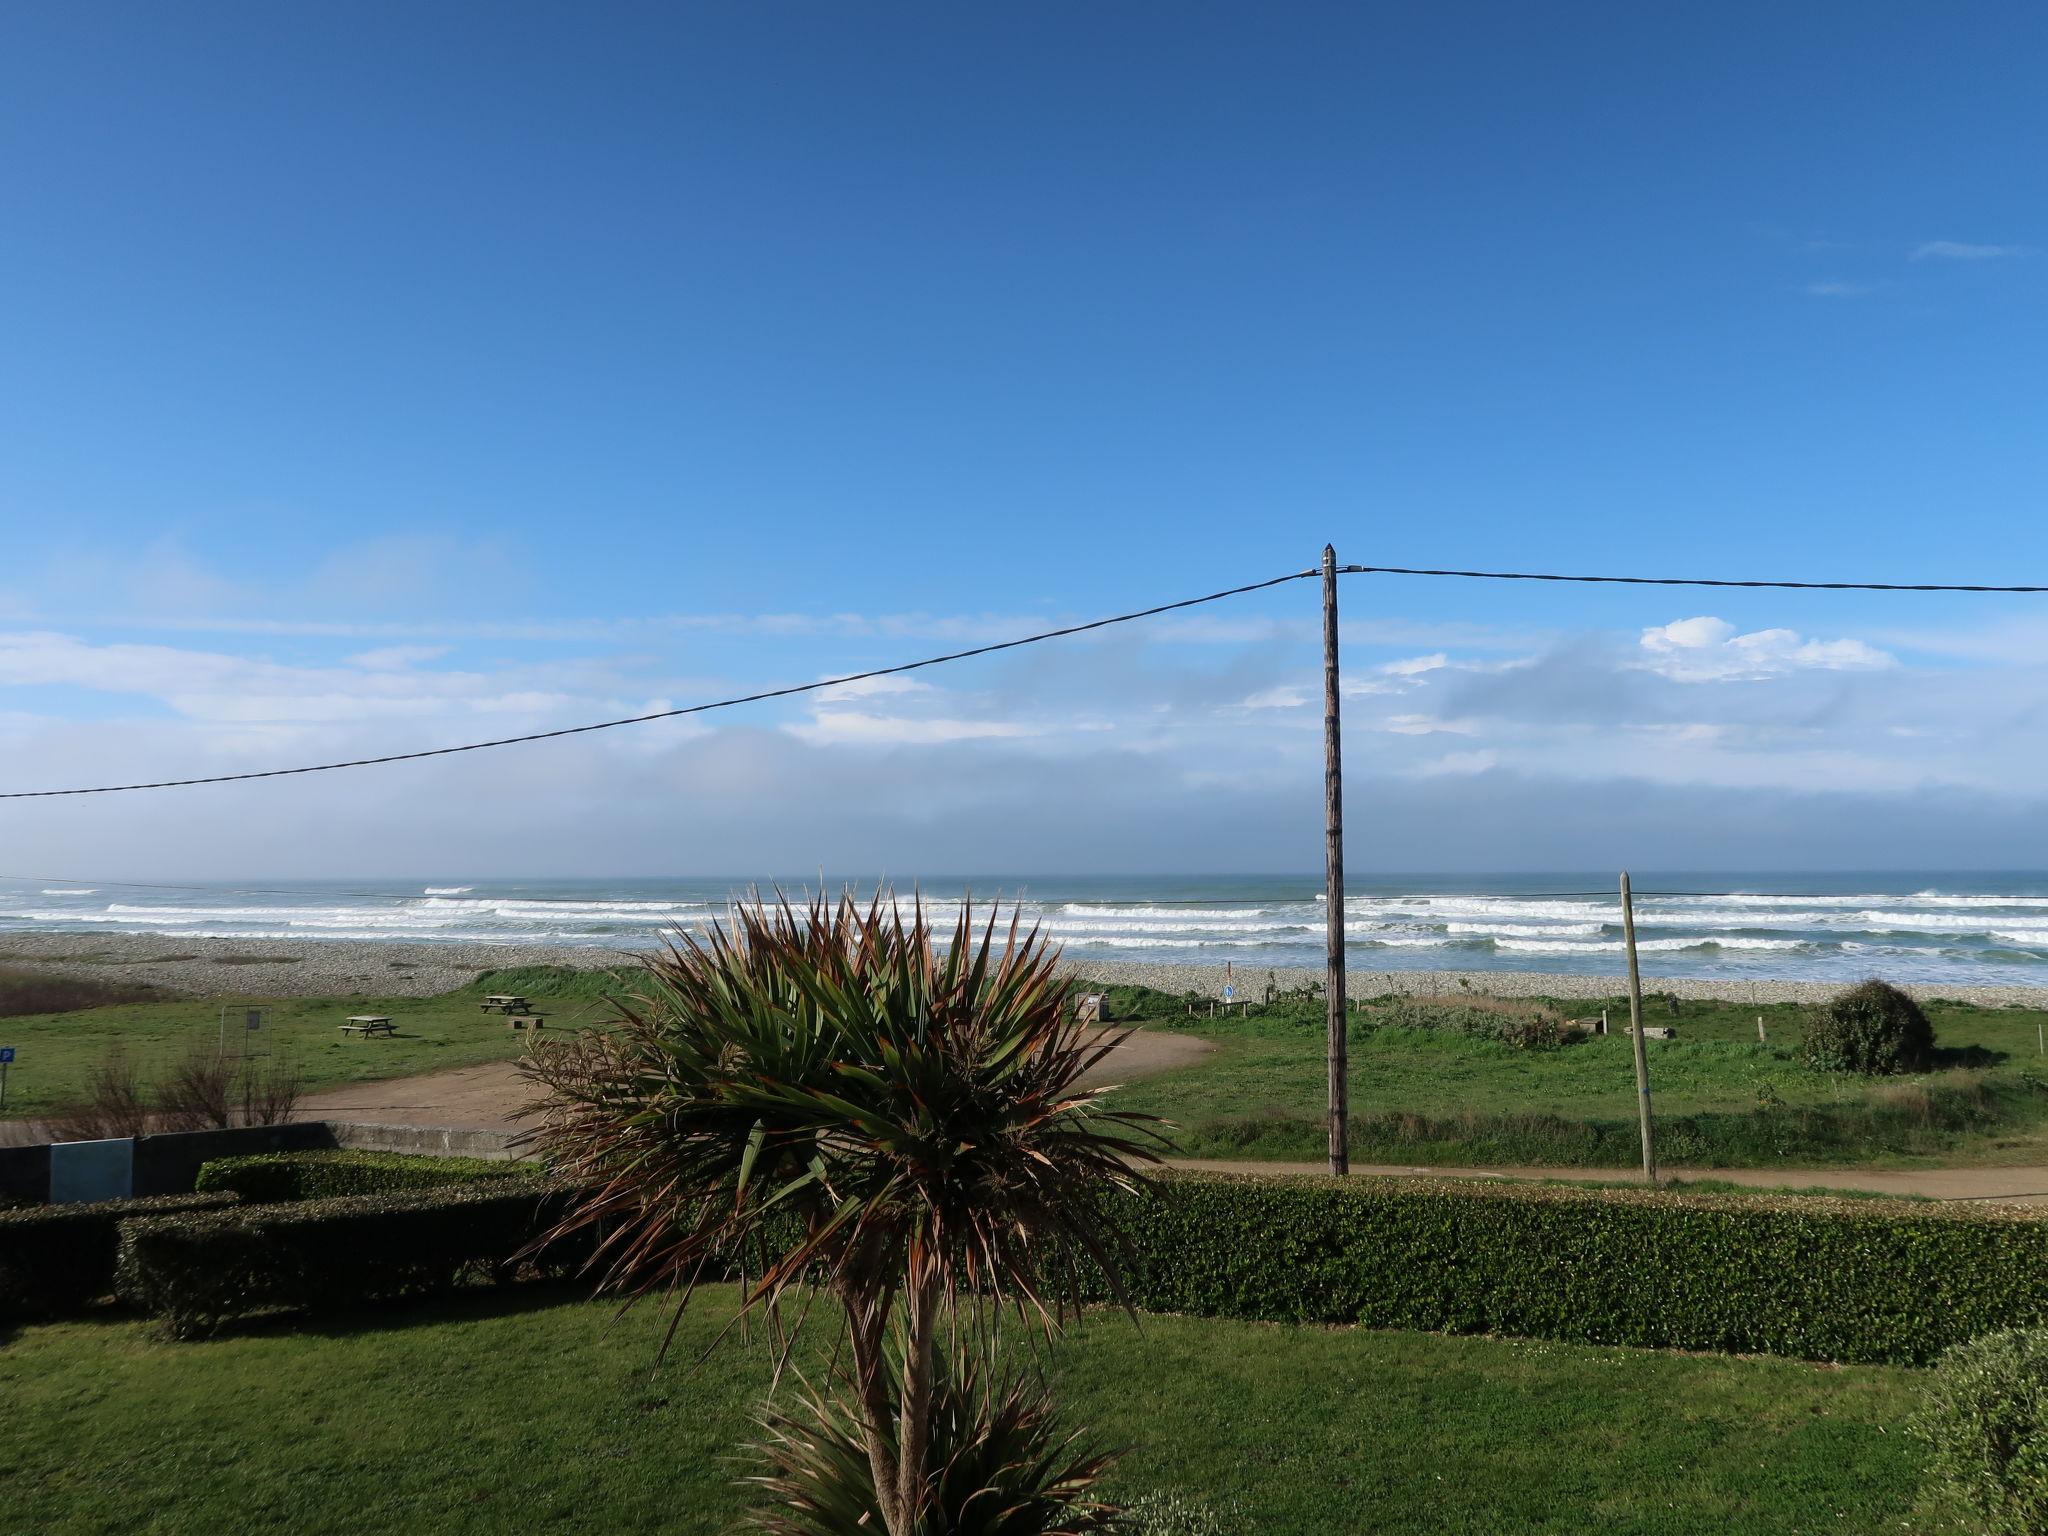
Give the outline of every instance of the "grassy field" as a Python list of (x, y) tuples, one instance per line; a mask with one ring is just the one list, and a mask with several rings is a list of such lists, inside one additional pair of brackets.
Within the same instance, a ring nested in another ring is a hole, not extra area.
[[(1808, 1162), (1904, 1162), (1939, 1157), (2018, 1162), (2048, 1155), (2048, 1065), (2037, 1052), (2041, 1011), (1931, 1004), (1943, 1066), (1919, 1077), (1871, 1080), (1808, 1071), (1797, 1061), (1802, 1009), (1684, 1001), (1674, 1014), (1660, 1001), (1647, 1021), (1676, 1027), (1678, 1039), (1648, 1044), (1662, 1160), (1729, 1167)], [(1639, 1155), (1631, 1045), (1620, 1033), (1541, 1051), (1440, 1031), (1373, 1027), (1370, 1003), (1358, 1015), (1350, 1036), (1353, 1156), (1369, 1161), (1628, 1167)], [(1133, 1084), (1120, 1092), (1120, 1103), (1172, 1119), (1182, 1151), (1192, 1155), (1316, 1159), (1324, 1147), (1325, 1045), (1321, 1002), (1256, 1006), (1249, 1017), (1188, 1016), (1184, 1000), (1137, 989), (1118, 989), (1118, 1014), (1210, 1039), (1218, 1050), (1197, 1066)], [(1599, 1007), (1578, 1001), (1558, 1010), (1583, 1017)], [(1609, 1014), (1625, 1023), (1626, 1003), (1616, 999)]]
[[(1675, 1015), (1660, 1001), (1649, 1017), (1678, 1028), (1679, 1038), (1650, 1045), (1661, 1159), (1670, 1166), (1736, 1166), (2048, 1161), (2048, 1065), (2037, 1052), (2042, 1011), (1932, 1004), (1944, 1065), (1920, 1077), (1874, 1081), (1810, 1072), (1795, 1059), (1803, 1012), (1795, 1007), (1682, 1002)], [(1352, 1030), (1353, 1155), (1364, 1162), (1630, 1167), (1638, 1157), (1633, 1071), (1627, 1038), (1615, 1034), (1552, 1050), (1531, 1050), (1445, 1031), (1374, 1027), (1379, 1014), (1369, 1001)], [(1112, 990), (1117, 1016), (1199, 1035), (1218, 1046), (1201, 1064), (1121, 1089), (1122, 1103), (1170, 1119), (1188, 1156), (1313, 1160), (1323, 1151), (1324, 1044), (1321, 1002), (1302, 1000), (1255, 1008), (1249, 1017), (1190, 1016), (1184, 999), (1132, 987)], [(612, 974), (537, 967), (491, 972), (470, 987), (432, 998), (233, 999), (227, 1006), (229, 1049), (245, 1041), (237, 1020), (249, 1005), (267, 1010), (256, 1044), (297, 1067), (309, 1089), (516, 1058), (528, 1041), (477, 1006), (485, 991), (524, 992), (562, 1029), (601, 1017), (600, 995), (632, 983)], [(87, 1073), (118, 1045), (147, 1079), (192, 1048), (220, 1038), (221, 1003), (167, 998), (0, 1019), (0, 1043), (18, 1047), (6, 1104), (9, 1118), (48, 1113), (80, 1093)], [(389, 1012), (398, 1024), (395, 1040), (344, 1037), (337, 1024), (357, 1012)], [(1582, 1015), (1599, 1007), (1580, 1002), (1559, 1009)]]
[[(54, 1536), (268, 1529), (296, 1533), (711, 1533), (743, 1508), (730, 1455), (767, 1380), (760, 1351), (731, 1339), (692, 1371), (729, 1309), (729, 1293), (715, 1290), (686, 1322), (669, 1365), (652, 1368), (661, 1320), (645, 1309), (611, 1328), (613, 1309), (544, 1291), (473, 1298), (362, 1318), (350, 1329), (257, 1332), (190, 1346), (156, 1343), (139, 1323), (97, 1322), (26, 1329), (0, 1350), (5, 1454), (0, 1456), (0, 1529)], [(1935, 1529), (1916, 1512), (1917, 1456), (1899, 1428), (1912, 1396), (1913, 1372), (1423, 1335), (1146, 1318), (1141, 1332), (1118, 1314), (1090, 1314), (1054, 1357), (1054, 1375), (1074, 1417), (1133, 1450), (1114, 1475), (1119, 1496), (1169, 1488), (1199, 1496), (1237, 1530), (1284, 1536), (1370, 1531), (1382, 1536), (1491, 1536), (1498, 1532), (1785, 1533)]]
[[(169, 999), (0, 1018), (0, 1043), (18, 1049), (9, 1077), (6, 1117), (32, 1117), (51, 1112), (81, 1092), (88, 1072), (119, 1047), (146, 1080), (181, 1058), (194, 1044), (213, 1045), (224, 1036), (232, 1053), (247, 1045), (297, 1067), (308, 1090), (516, 1058), (530, 1038), (478, 1006), (484, 992), (525, 992), (554, 1026), (570, 1028), (597, 1016), (597, 998), (611, 979), (602, 974), (531, 968), (491, 972), (471, 987), (430, 998), (363, 996), (312, 998)], [(391, 1039), (344, 1036), (338, 1026), (351, 1014), (382, 1013), (392, 1016), (398, 1033)], [(247, 1008), (264, 1009), (263, 1028), (252, 1036), (242, 1027)]]

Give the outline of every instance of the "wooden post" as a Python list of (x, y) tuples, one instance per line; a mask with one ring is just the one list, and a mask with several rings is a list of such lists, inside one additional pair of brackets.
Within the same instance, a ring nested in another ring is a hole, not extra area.
[(1326, 980), (1328, 1084), (1328, 1167), (1332, 1175), (1348, 1175), (1348, 1073), (1347, 1010), (1345, 1004), (1346, 922), (1344, 903), (1344, 857), (1342, 823), (1341, 722), (1336, 556), (1332, 545), (1325, 545), (1322, 561), (1325, 723), (1326, 927)]
[(1642, 1154), (1645, 1180), (1653, 1184), (1657, 1181), (1654, 1154), (1650, 1091), (1641, 1003), (1641, 991), (1630, 879), (1626, 870), (1619, 877), (1626, 951), (1635, 1074), (1638, 1091)]
[(1756, 1020), (1758, 1037), (1759, 1043), (1767, 1043), (1764, 1021), (1762, 1016), (1758, 1015)]

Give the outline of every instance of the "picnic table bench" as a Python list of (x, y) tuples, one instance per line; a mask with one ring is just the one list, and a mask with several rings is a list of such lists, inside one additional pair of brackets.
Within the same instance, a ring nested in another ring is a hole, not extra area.
[(545, 1027), (544, 1017), (535, 1014), (507, 1014), (506, 1019), (507, 1027), (515, 1030), (524, 1029), (538, 1030)]
[(520, 995), (487, 995), (479, 1006), (485, 1011), (496, 1011), (507, 1014), (517, 1013), (525, 1014), (530, 1012), (530, 1007), (526, 998)]
[(365, 1038), (375, 1035), (395, 1038), (395, 1027), (391, 1018), (383, 1015), (360, 1015), (349, 1017), (348, 1021), (338, 1026), (343, 1033), (358, 1033)]

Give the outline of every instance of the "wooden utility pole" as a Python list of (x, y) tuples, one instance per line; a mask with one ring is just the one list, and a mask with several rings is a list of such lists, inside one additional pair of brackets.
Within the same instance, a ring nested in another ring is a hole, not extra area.
[(1326, 988), (1328, 1060), (1328, 1170), (1334, 1175), (1348, 1175), (1348, 1068), (1346, 986), (1346, 930), (1342, 810), (1341, 720), (1336, 559), (1333, 546), (1326, 545), (1322, 558), (1323, 596), (1326, 871)]
[(1650, 1091), (1641, 1003), (1641, 988), (1629, 873), (1625, 871), (1620, 874), (1620, 891), (1627, 962), (1635, 1076), (1638, 1092), (1643, 1169), (1646, 1182), (1656, 1183)]

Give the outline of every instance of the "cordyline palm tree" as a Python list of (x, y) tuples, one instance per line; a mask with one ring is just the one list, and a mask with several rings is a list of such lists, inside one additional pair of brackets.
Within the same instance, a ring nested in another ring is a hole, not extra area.
[[(1145, 1186), (1137, 1166), (1157, 1160), (1148, 1117), (1108, 1110), (1079, 1081), (1121, 1038), (1088, 1032), (1073, 1016), (1054, 950), (1013, 916), (999, 943), (994, 914), (977, 935), (964, 906), (949, 943), (936, 946), (920, 902), (910, 912), (879, 896), (864, 906), (850, 895), (801, 907), (756, 899), (704, 937), (679, 935), (646, 966), (645, 987), (607, 1028), (539, 1053), (526, 1069), (546, 1090), (538, 1143), (582, 1188), (558, 1234), (595, 1227), (600, 1287), (633, 1299), (663, 1290), (682, 1312), (700, 1279), (736, 1269), (743, 1275), (741, 1315), (761, 1311), (779, 1326), (785, 1300), (825, 1286), (844, 1309), (851, 1403), (844, 1412), (823, 1405), (808, 1439), (774, 1416), (769, 1449), (783, 1476), (760, 1480), (783, 1493), (818, 1478), (833, 1443), (864, 1452), (873, 1495), (863, 1511), (892, 1536), (918, 1536), (947, 1522), (991, 1530), (1089, 1529), (1089, 1521), (1028, 1525), (1020, 1499), (983, 1498), (1017, 1512), (1009, 1523), (964, 1522), (936, 1510), (960, 1456), (932, 1444), (933, 1423), (962, 1446), (988, 1431), (959, 1429), (961, 1393), (980, 1381), (982, 1419), (1018, 1418), (1016, 1394), (967, 1360), (961, 1334), (991, 1342), (987, 1319), (1005, 1304), (1056, 1329), (1091, 1266), (1115, 1286), (1127, 1252), (1103, 1196)], [(1086, 1456), (1045, 1472), (1072, 1505), (1103, 1462)], [(774, 1450), (801, 1440), (818, 1453), (809, 1469)], [(840, 1529), (824, 1517), (778, 1529)]]

